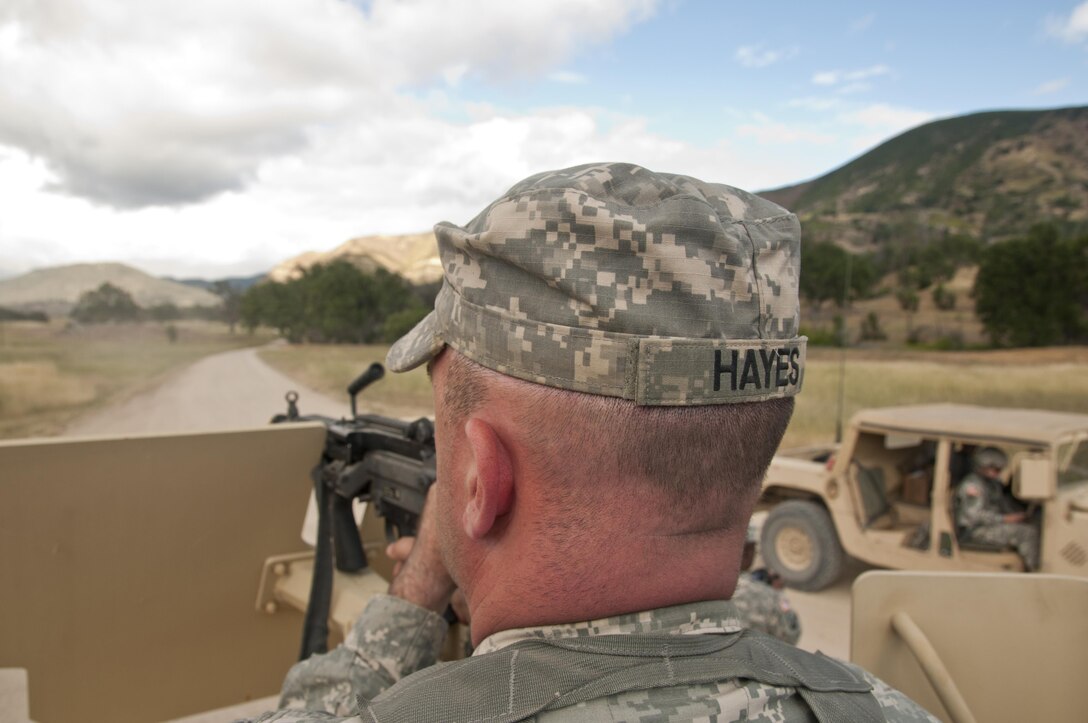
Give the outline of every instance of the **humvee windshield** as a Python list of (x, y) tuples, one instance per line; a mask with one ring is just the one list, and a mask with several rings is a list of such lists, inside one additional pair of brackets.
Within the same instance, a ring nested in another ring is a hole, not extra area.
[(1060, 487), (1072, 485), (1088, 481), (1088, 438), (1082, 438), (1061, 445), (1058, 449), (1057, 457), (1058, 465), (1058, 486)]

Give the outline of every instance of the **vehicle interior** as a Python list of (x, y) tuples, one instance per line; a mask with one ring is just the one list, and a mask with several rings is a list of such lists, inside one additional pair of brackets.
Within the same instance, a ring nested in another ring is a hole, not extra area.
[[(939, 441), (935, 438), (880, 432), (864, 432), (859, 434), (849, 473), (862, 528), (874, 536), (893, 538), (901, 546), (927, 554), (933, 544), (933, 505), (936, 493), (946, 515), (938, 526), (939, 554), (944, 557), (971, 556), (978, 553), (991, 557), (990, 561), (1008, 569), (1020, 569), (1022, 564), (1017, 555), (1004, 547), (958, 539), (954, 540), (954, 498), (953, 491), (957, 483), (970, 473), (976, 444), (959, 441), (949, 441), (947, 476), (937, 479)], [(1005, 451), (1012, 461), (1025, 450), (1010, 449)], [(1005, 473), (1004, 483), (1009, 486), (1009, 476), (1013, 467), (1011, 462)]]
[(872, 432), (864, 432), (859, 434), (849, 473), (852, 485), (858, 495), (860, 522), (864, 529), (899, 535), (907, 542), (919, 527), (931, 520), (931, 505), (937, 449), (937, 440)]

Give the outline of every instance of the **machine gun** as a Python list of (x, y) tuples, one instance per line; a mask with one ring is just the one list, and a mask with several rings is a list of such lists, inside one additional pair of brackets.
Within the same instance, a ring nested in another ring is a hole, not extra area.
[(327, 432), (321, 459), (311, 472), (318, 511), (318, 527), (310, 594), (305, 617), (300, 660), (327, 651), (328, 619), (332, 596), (333, 566), (344, 573), (359, 573), (367, 568), (367, 561), (353, 513), (353, 500), (368, 501), (385, 520), (386, 535), (390, 541), (404, 535), (415, 535), (428, 490), (436, 478), (434, 430), (432, 422), (425, 418), (410, 422), (372, 414), (357, 414), (356, 397), (361, 390), (384, 375), (384, 368), (376, 361), (346, 388), (351, 399), (351, 418), (338, 420), (323, 416), (298, 414), (298, 392), (291, 391), (286, 394), (287, 413), (274, 416), (271, 423), (317, 421), (325, 425)]

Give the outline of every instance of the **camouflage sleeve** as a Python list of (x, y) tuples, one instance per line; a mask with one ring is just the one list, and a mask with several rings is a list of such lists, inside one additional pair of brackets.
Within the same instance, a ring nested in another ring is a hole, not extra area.
[(381, 594), (371, 600), (343, 643), (327, 654), (314, 656), (293, 666), (287, 674), (280, 701), (281, 710), (266, 715), (256, 720), (288, 722), (342, 720), (334, 716), (348, 716), (358, 709), (358, 699), (372, 699), (403, 677), (436, 663), (447, 631), (447, 623), (441, 616), (396, 597)]
[(765, 632), (790, 644), (796, 644), (801, 634), (801, 625), (797, 614), (792, 608), (786, 596), (769, 585), (754, 579), (747, 573), (741, 573), (735, 591), (731, 600), (740, 615), (742, 622), (748, 627)]
[(1003, 514), (992, 507), (988, 491), (982, 482), (969, 476), (956, 489), (956, 523), (958, 528), (971, 529), (978, 526), (999, 524), (1003, 523)]
[(327, 713), (316, 711), (308, 711), (292, 709), (284, 709), (267, 713), (252, 721), (237, 720), (232, 723), (346, 723), (364, 723), (359, 716), (353, 716), (349, 718), (342, 717)]
[(838, 661), (860, 675), (873, 686), (873, 694), (880, 706), (885, 716), (885, 720), (893, 722), (913, 723), (919, 721), (938, 723), (938, 719), (905, 695), (859, 666), (842, 661)]

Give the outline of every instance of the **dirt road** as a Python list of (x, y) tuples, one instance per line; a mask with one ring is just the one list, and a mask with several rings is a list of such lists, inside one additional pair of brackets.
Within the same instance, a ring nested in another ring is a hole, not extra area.
[(786, 589), (786, 595), (800, 616), (802, 627), (802, 636), (797, 646), (810, 651), (820, 651), (830, 656), (845, 660), (849, 660), (849, 640), (851, 620), (850, 592), (854, 579), (860, 574), (872, 568), (864, 564), (852, 561), (845, 566), (844, 575), (836, 584), (817, 593), (809, 593)]
[(65, 430), (64, 436), (124, 435), (138, 433), (172, 433), (223, 430), (266, 425), (274, 414), (286, 411), (284, 396), (289, 389), (300, 393), (300, 411), (304, 414), (321, 414), (338, 418), (349, 412), (348, 399), (334, 400), (306, 388), (270, 367), (259, 358), (255, 349), (250, 348), (213, 355), (200, 360), (169, 379), (161, 386), (116, 406), (100, 410), (77, 420)]
[[(253, 348), (219, 354), (200, 360), (159, 387), (115, 407), (99, 411), (81, 419), (69, 427), (64, 436), (124, 435), (138, 433), (171, 433), (222, 430), (265, 425), (273, 414), (285, 410), (284, 393), (292, 388), (300, 393), (300, 410), (306, 414), (321, 414), (338, 417), (348, 413), (348, 401), (331, 399), (304, 387), (265, 364)], [(848, 658), (850, 615), (849, 591), (854, 577), (867, 568), (856, 565), (847, 567), (847, 574), (834, 586), (818, 593), (786, 592), (799, 614), (803, 631), (799, 646), (841, 658)], [(419, 410), (375, 409), (379, 413), (395, 416), (416, 417)]]

